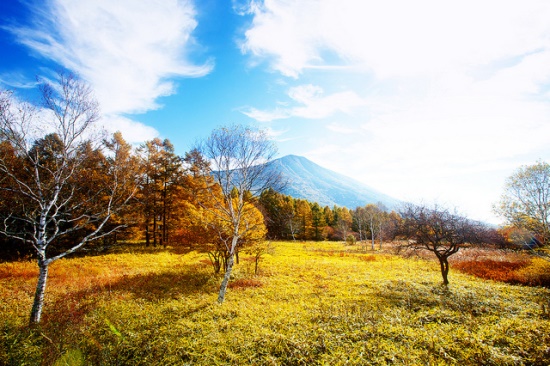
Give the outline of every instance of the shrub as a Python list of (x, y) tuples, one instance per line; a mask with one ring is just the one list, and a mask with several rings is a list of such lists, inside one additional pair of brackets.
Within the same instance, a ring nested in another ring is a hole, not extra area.
[(346, 244), (349, 245), (354, 245), (356, 243), (356, 239), (354, 235), (350, 234), (346, 237)]
[(533, 258), (531, 262), (526, 266), (518, 270), (517, 273), (518, 278), (520, 279), (522, 284), (533, 286), (539, 286), (550, 287), (550, 262), (541, 258)]
[(530, 260), (495, 261), (490, 259), (461, 261), (453, 265), (453, 267), (465, 273), (471, 274), (481, 278), (507, 283), (534, 286), (543, 286), (550, 287), (550, 262), (544, 260), (539, 258), (534, 258)]

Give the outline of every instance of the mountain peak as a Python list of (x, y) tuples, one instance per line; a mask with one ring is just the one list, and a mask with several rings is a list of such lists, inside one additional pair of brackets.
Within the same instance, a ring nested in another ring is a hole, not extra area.
[(322, 167), (306, 158), (302, 156), (294, 155), (287, 155), (273, 161), (277, 165), (284, 177), (288, 180), (289, 184), (282, 192), (293, 197), (305, 199), (311, 202), (316, 202), (323, 206), (333, 207), (334, 205), (351, 209), (371, 203), (381, 203), (391, 209), (399, 205), (399, 201), (351, 178)]

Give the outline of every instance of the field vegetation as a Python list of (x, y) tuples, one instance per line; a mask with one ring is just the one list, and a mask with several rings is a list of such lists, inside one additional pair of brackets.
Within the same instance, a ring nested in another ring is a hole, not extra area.
[[(256, 256), (242, 253), (233, 271), (225, 301), (222, 305), (216, 301), (221, 280), (221, 274), (215, 274), (206, 254), (193, 251), (182, 253), (172, 248), (163, 249), (129, 245), (103, 255), (62, 259), (51, 265), (50, 279), (42, 323), (28, 326), (28, 310), (31, 305), (38, 269), (34, 261), (0, 263), (0, 364), (13, 365), (327, 365), (388, 364), (545, 365), (550, 363), (549, 288), (509, 284), (506, 278), (483, 279), (467, 273), (483, 276), (472, 269), (491, 267), (489, 273), (499, 273), (497, 268), (505, 268), (519, 277), (529, 265), (549, 274), (548, 262), (501, 253), (489, 262), (488, 252), (463, 251), (451, 264), (450, 285), (442, 286), (438, 261), (412, 255), (408, 258), (381, 251), (365, 251), (362, 246), (323, 242), (272, 242), (270, 252), (262, 257), (256, 271)], [(520, 262), (522, 266), (510, 267), (508, 263)]]

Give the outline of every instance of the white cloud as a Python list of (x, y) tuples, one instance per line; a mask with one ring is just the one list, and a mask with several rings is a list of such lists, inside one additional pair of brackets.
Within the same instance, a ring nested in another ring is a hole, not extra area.
[(328, 117), (337, 112), (350, 113), (354, 108), (362, 106), (366, 104), (365, 100), (360, 97), (355, 93), (350, 91), (341, 92), (325, 95), (321, 87), (308, 84), (290, 88), (287, 92), (287, 96), (291, 98), (293, 106), (281, 107), (271, 110), (261, 110), (254, 108), (249, 108), (241, 111), (246, 115), (260, 122), (268, 122), (279, 119), (283, 119), (293, 117), (299, 117), (309, 119), (320, 119)]
[(330, 131), (342, 134), (351, 134), (356, 132), (356, 128), (351, 128), (341, 123), (334, 122), (327, 125), (327, 129), (331, 130)]
[(251, 107), (242, 110), (241, 112), (251, 118), (259, 122), (269, 122), (274, 120), (281, 119), (289, 118), (290, 116), (289, 112), (285, 110), (279, 109), (272, 110), (266, 111), (260, 110), (256, 108)]
[(139, 143), (159, 136), (159, 133), (154, 128), (137, 121), (122, 116), (116, 115), (105, 115), (102, 120), (108, 133), (113, 133), (119, 131), (123, 132), (123, 136), (126, 141), (130, 143)]
[(296, 77), (306, 69), (330, 65), (330, 56), (335, 55), (337, 59), (331, 64), (350, 65), (368, 70), (381, 77), (408, 76), (435, 74), (453, 69), (474, 67), (510, 57), (528, 53), (548, 45), (550, 6), (545, 0), (505, 1), (500, 0), (447, 2), (433, 0), (409, 1), (405, 0), (385, 2), (364, 0), (307, 0), (296, 2), (277, 0), (265, 0), (260, 7), (255, 1), (249, 11), (254, 15), (252, 26), (246, 31), (241, 47), (242, 51), (268, 61), (274, 69), (287, 76)]
[[(256, 62), (265, 61), (274, 70), (285, 76), (315, 84), (318, 77), (324, 78), (322, 84), (330, 88), (330, 81), (351, 93), (364, 96), (366, 108), (352, 110), (350, 114), (325, 126), (332, 132), (344, 132), (361, 127), (361, 133), (317, 135), (314, 139), (319, 149), (308, 152), (325, 165), (345, 174), (356, 177), (400, 198), (413, 200), (432, 199), (463, 205), (474, 217), (496, 221), (490, 211), (505, 178), (519, 165), (550, 157), (550, 22), (550, 3), (544, 0), (501, 0), (446, 2), (434, 0), (380, 2), (367, 0), (306, 0), (298, 2), (266, 0), (249, 8), (254, 20), (245, 35), (240, 49)], [(320, 100), (314, 88), (296, 94), (308, 113), (292, 110), (293, 117), (322, 118), (324, 108), (329, 108), (323, 100), (318, 108), (314, 100)]]
[[(10, 27), (20, 42), (42, 55), (77, 73), (91, 84), (104, 113), (111, 116), (123, 113), (140, 113), (159, 108), (157, 98), (175, 93), (175, 86), (169, 78), (178, 77), (196, 77), (208, 73), (213, 67), (209, 64), (198, 66), (188, 59), (189, 49), (194, 46), (191, 34), (197, 24), (193, 7), (189, 0), (152, 0), (140, 1), (124, 0), (114, 1), (106, 0), (88, 1), (50, 0), (45, 4), (33, 9), (36, 19), (31, 27)], [(114, 118), (124, 122), (125, 118)], [(133, 132), (123, 131), (124, 135)], [(142, 131), (149, 128), (141, 126)]]
[(294, 107), (291, 111), (291, 115), (311, 119), (318, 119), (327, 117), (338, 111), (348, 113), (351, 109), (365, 104), (365, 101), (356, 94), (350, 91), (340, 92), (324, 96), (323, 89), (317, 86), (309, 85), (301, 85), (290, 89), (288, 93), (289, 97), (303, 106)]

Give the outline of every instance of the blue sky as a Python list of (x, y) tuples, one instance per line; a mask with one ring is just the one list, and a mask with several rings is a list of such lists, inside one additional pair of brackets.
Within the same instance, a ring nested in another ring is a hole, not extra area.
[(198, 138), (207, 136), (213, 128), (237, 122), (269, 130), (281, 154), (303, 155), (321, 165), (358, 180), (399, 199), (448, 205), (475, 219), (499, 223), (490, 208), (499, 198), (506, 178), (519, 166), (550, 158), (550, 4), (547, 0), (419, 1), (319, 0), (232, 0), (89, 0), (12, 0), (0, 2), (0, 88), (15, 89), (21, 99), (34, 96), (36, 76), (51, 78), (60, 67), (73, 71), (91, 84), (102, 107), (104, 125), (111, 131), (121, 130), (126, 139), (136, 144), (154, 137), (169, 138), (183, 155)]

